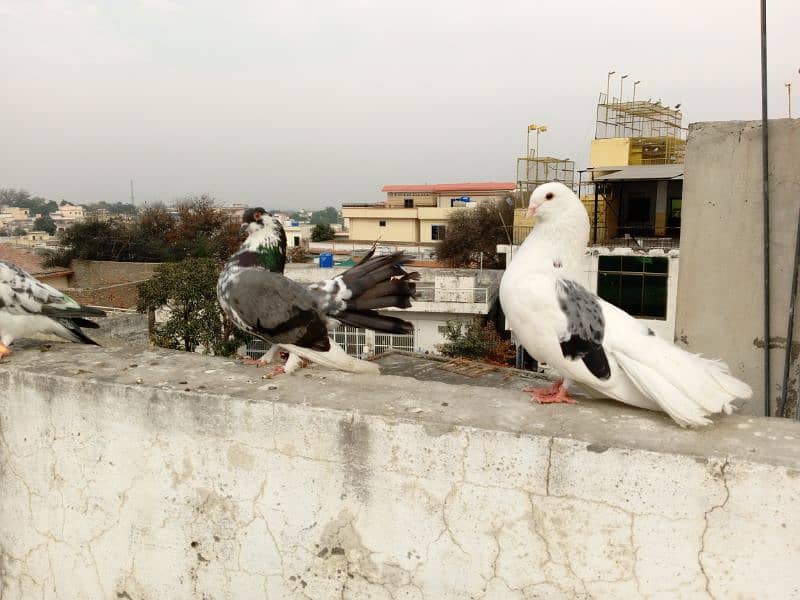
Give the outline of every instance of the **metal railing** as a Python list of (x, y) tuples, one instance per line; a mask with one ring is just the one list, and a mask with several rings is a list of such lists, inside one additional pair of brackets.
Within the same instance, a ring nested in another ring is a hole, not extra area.
[[(620, 227), (608, 228), (604, 226), (590, 227), (589, 246), (622, 247), (645, 250), (661, 248), (666, 249), (680, 248), (680, 227), (665, 227), (657, 228), (652, 226)], [(532, 227), (514, 226), (513, 231), (513, 240), (515, 245), (521, 244), (533, 229)]]

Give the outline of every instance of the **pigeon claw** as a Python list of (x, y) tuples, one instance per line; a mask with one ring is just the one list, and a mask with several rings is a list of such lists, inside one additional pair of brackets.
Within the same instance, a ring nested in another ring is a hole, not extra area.
[(259, 359), (255, 359), (248, 357), (244, 357), (240, 359), (244, 365), (261, 367), (268, 366), (269, 362)]
[(1, 342), (0, 343), (0, 360), (10, 355), (11, 355), (11, 351), (6, 345)]
[(570, 396), (567, 390), (562, 389), (559, 393), (553, 394), (537, 395), (537, 393), (533, 391), (533, 399), (535, 399), (537, 403), (542, 404), (560, 403), (571, 404), (577, 404), (576, 400)]
[(569, 393), (563, 385), (563, 380), (557, 380), (552, 386), (545, 388), (525, 388), (524, 391), (532, 394), (532, 399), (541, 404), (559, 403), (576, 404), (576, 400), (569, 395)]

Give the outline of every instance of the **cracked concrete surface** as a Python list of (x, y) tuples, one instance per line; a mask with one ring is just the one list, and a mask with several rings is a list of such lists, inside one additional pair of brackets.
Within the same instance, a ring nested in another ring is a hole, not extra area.
[(55, 344), (46, 353), (31, 345), (0, 364), (0, 598), (94, 599), (253, 598), (431, 600), (447, 599), (652, 598), (800, 598), (800, 583), (791, 575), (800, 555), (800, 428), (792, 422), (738, 417), (720, 419), (713, 429), (699, 432), (679, 430), (662, 416), (603, 402), (584, 401), (577, 407), (538, 407), (516, 390), (447, 385), (393, 376), (356, 376), (313, 369), (290, 378), (261, 379), (262, 372), (225, 360), (165, 351), (86, 348)]

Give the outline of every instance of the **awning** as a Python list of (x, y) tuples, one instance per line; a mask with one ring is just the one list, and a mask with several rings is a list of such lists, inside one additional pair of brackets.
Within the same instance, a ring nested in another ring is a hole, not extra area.
[(684, 164), (669, 164), (667, 165), (638, 165), (621, 167), (617, 168), (611, 167), (592, 169), (593, 177), (593, 181), (622, 181), (645, 180), (683, 180)]

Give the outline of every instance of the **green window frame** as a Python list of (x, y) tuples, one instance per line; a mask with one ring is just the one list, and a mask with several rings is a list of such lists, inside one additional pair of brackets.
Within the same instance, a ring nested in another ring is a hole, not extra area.
[(598, 257), (597, 295), (635, 317), (657, 319), (666, 319), (668, 294), (669, 259), (665, 257), (618, 255)]

